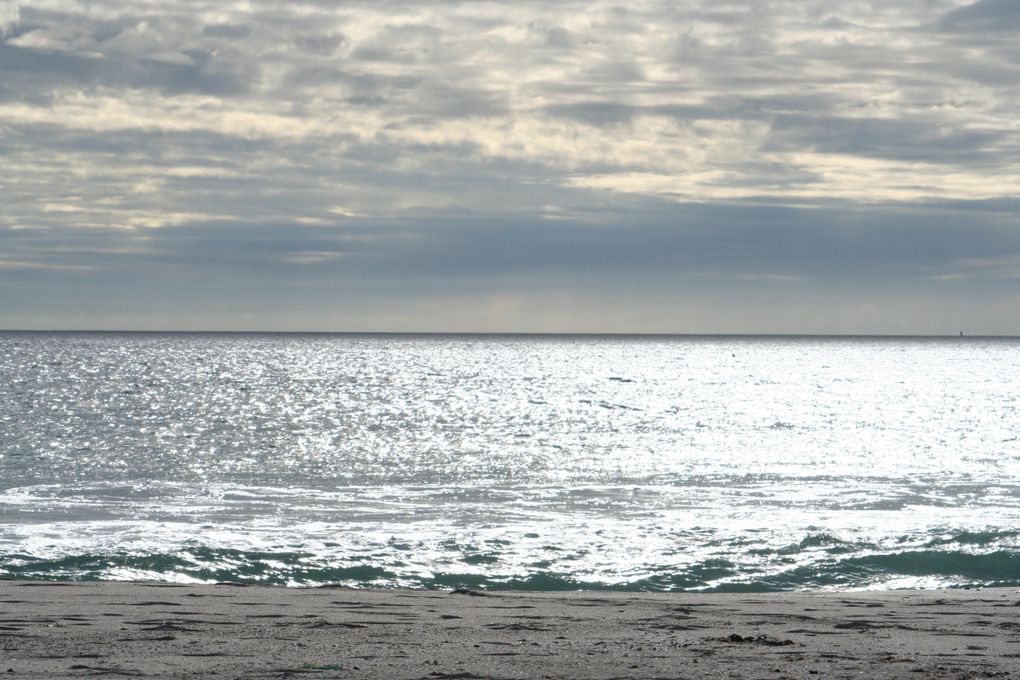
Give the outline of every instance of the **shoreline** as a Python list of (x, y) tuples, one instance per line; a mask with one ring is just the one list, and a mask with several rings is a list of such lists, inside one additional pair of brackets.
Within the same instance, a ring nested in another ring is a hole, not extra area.
[(158, 582), (76, 582), (0, 581), (0, 672), (6, 678), (140, 677), (145, 678), (458, 678), (728, 678), (951, 678), (955, 680), (1020, 676), (1020, 592), (1017, 588), (793, 593), (675, 593), (374, 590), (327, 587), (290, 588), (275, 586), (187, 585)]

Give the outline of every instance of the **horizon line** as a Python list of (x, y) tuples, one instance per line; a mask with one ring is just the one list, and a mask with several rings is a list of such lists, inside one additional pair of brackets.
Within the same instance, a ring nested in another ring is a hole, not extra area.
[(718, 337), (829, 338), (921, 338), (944, 339), (954, 338), (991, 339), (1020, 339), (1020, 335), (1004, 334), (897, 333), (832, 333), (798, 332), (661, 332), (581, 331), (393, 331), (277, 330), (145, 329), (47, 329), (11, 328), (0, 329), (0, 333), (107, 334), (186, 334), (257, 335), (347, 335), (370, 336), (519, 336), (634, 337)]

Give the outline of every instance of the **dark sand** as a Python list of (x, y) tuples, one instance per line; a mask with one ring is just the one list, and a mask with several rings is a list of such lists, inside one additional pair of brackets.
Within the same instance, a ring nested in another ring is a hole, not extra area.
[(1015, 589), (759, 595), (755, 594), (491, 593), (483, 595), (437, 591), (369, 591), (334, 588), (289, 589), (268, 587), (192, 586), (152, 583), (31, 583), (0, 580), (0, 678), (156, 677), (161, 678), (570, 678), (775, 678), (1020, 678), (1020, 593)]

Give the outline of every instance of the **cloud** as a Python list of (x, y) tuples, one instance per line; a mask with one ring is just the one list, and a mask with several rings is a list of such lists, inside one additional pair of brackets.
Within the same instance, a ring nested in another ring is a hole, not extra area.
[(20, 12), (18, 4), (9, 0), (4, 2), (0, 2), (0, 40), (10, 35), (19, 22)]
[(0, 230), (8, 280), (60, 288), (57, 282), (83, 277), (74, 295), (89, 295), (158, 271), (167, 296), (187, 307), (185, 282), (206, 282), (236, 300), (255, 287), (266, 300), (298, 284), (337, 293), (370, 283), (376, 305), (398, 309), (397, 297), (429, 293), (431, 301), (469, 300), (468, 288), (491, 300), (537, 300), (540, 287), (576, 303), (611, 279), (635, 301), (686, 292), (695, 280), (707, 297), (755, 285), (807, 292), (887, 285), (890, 299), (922, 281), (964, 288), (1004, 280), (1018, 247), (1007, 226), (1016, 215), (1020, 55), (1009, 32), (1015, 25), (1016, 3), (925, 0), (900, 3), (635, 0), (624, 7), (610, 2), (326, 2), (166, 2), (0, 3), (0, 150), (7, 173)]
[(1014, 0), (981, 0), (948, 12), (942, 20), (942, 26), (948, 30), (957, 31), (980, 32), (992, 32), (1015, 31), (1020, 30), (1020, 6)]

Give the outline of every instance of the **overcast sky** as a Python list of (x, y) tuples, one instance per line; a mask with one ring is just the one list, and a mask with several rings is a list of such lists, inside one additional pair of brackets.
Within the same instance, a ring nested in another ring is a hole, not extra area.
[(1020, 334), (1020, 0), (667, 0), (552, 2), (169, 0), (0, 0), (0, 328), (466, 331), (925, 333)]

